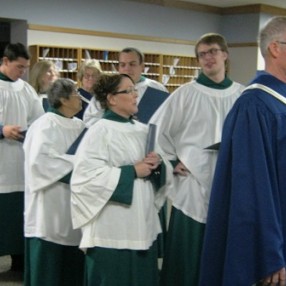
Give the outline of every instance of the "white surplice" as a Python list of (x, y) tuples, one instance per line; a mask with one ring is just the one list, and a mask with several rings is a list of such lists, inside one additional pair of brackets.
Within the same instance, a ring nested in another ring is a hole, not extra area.
[(78, 136), (85, 126), (83, 122), (76, 118), (68, 118), (49, 112), (48, 112), (32, 124), (27, 133), (26, 139), (24, 143), (25, 159), (25, 177), (26, 181), (25, 192), (25, 211), (24, 215), (25, 221), (25, 237), (35, 237), (52, 242), (64, 245), (79, 245), (80, 237), (80, 231), (72, 228), (70, 205), (70, 185), (59, 181), (73, 170), (74, 155), (65, 154), (68, 149)]
[(148, 127), (141, 123), (134, 121), (134, 124), (101, 119), (89, 128), (79, 147), (77, 154), (71, 182), (72, 192), (72, 218), (74, 227), (81, 228), (83, 237), (80, 246), (81, 248), (102, 247), (120, 249), (145, 250), (149, 248), (156, 239), (161, 230), (158, 214), (160, 207), (164, 204), (168, 188), (172, 182), (172, 168), (167, 160), (167, 185), (156, 192), (150, 181), (139, 178), (134, 178), (133, 195), (131, 205), (111, 201), (110, 199), (118, 184), (121, 173), (120, 166), (133, 165), (145, 157), (145, 147)]
[(236, 100), (241, 93), (243, 86), (235, 82), (230, 87), (223, 89), (218, 89), (210, 88), (193, 81), (193, 82), (185, 84), (179, 88), (166, 100), (152, 117), (149, 122), (157, 124), (158, 130), (158, 140), (169, 160), (174, 160), (179, 159), (188, 169), (190, 173), (186, 176), (175, 176), (175, 186), (174, 190), (170, 195), (173, 206), (182, 211), (186, 216), (190, 217), (199, 222), (205, 223), (207, 214), (211, 185), (217, 158), (217, 150), (206, 150), (205, 148), (215, 143), (220, 142), (223, 123), (226, 116)]
[[(30, 124), (44, 113), (40, 100), (34, 89), (26, 82), (20, 79), (16, 80), (18, 81), (13, 82), (0, 80), (0, 125), (4, 126), (7, 125), (16, 125), (20, 126), (21, 130), (26, 131)], [(4, 138), (0, 140), (0, 152), (1, 156), (0, 171), (0, 193), (7, 193), (24, 191), (24, 154), (21, 142)]]

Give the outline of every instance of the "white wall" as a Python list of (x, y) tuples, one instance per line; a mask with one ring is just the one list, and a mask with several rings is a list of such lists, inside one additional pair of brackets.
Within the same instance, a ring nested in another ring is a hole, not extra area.
[(230, 78), (231, 78), (245, 85), (249, 83), (249, 82), (255, 75), (257, 68), (257, 55), (258, 51), (257, 47), (247, 47), (239, 48), (241, 47), (237, 47), (235, 48), (230, 48), (230, 74), (229, 72)]
[(100, 37), (81, 35), (76, 34), (76, 35), (64, 33), (57, 33), (28, 30), (28, 45), (35, 45), (39, 44), (60, 46), (77, 47), (99, 49), (120, 50), (128, 46), (136, 47), (146, 53), (175, 54), (177, 55), (192, 56), (194, 55), (194, 47), (190, 45), (185, 45), (162, 43), (157, 42), (145, 41), (122, 39)]

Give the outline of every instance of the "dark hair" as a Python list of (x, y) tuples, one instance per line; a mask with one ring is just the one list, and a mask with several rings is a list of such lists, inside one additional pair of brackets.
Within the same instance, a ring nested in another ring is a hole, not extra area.
[(9, 61), (14, 61), (18, 59), (20, 57), (25, 59), (28, 60), (30, 59), (30, 55), (25, 45), (18, 43), (13, 44), (11, 43), (7, 45), (4, 50), (3, 57), (7, 57)]
[(124, 48), (123, 51), (122, 49), (119, 55), (122, 53), (134, 53), (138, 56), (139, 62), (139, 64), (142, 64), (144, 61), (144, 54), (142, 52), (135, 48), (131, 47), (126, 47), (128, 48)]
[(99, 80), (95, 83), (94, 87), (94, 91), (96, 99), (97, 100), (98, 100), (102, 108), (105, 109), (108, 107), (108, 103), (107, 98), (108, 94), (113, 94), (117, 92), (118, 88), (121, 83), (123, 78), (129, 78), (134, 84), (134, 82), (130, 76), (126, 74), (115, 74), (111, 75), (103, 74), (99, 77)]
[(57, 109), (62, 106), (62, 104), (60, 100), (62, 98), (69, 99), (72, 93), (77, 91), (75, 83), (70, 79), (66, 78), (60, 78), (55, 81), (48, 90), (47, 93), (50, 106), (56, 109)]

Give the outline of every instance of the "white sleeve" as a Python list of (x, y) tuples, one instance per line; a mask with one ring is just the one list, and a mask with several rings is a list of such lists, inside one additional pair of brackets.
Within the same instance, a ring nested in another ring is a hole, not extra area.
[(99, 101), (98, 103), (94, 97), (93, 96), (85, 111), (83, 116), (83, 120), (87, 127), (89, 127), (99, 120), (101, 118), (102, 118), (104, 111), (100, 106)]
[(111, 136), (105, 128), (92, 128), (99, 126), (97, 124), (88, 130), (81, 143), (77, 152), (74, 169), (71, 180), (71, 187), (72, 191), (71, 198), (71, 207), (72, 219), (74, 228), (78, 228), (85, 224), (93, 218), (99, 213), (109, 200), (117, 186), (121, 172), (121, 168), (113, 167), (109, 163), (109, 136)]

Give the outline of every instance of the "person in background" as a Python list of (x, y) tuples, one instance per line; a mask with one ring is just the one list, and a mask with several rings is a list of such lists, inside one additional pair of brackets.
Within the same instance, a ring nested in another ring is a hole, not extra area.
[(132, 119), (133, 114), (137, 113), (137, 94), (133, 80), (127, 75), (121, 74), (102, 75), (94, 87), (96, 98), (104, 112), (102, 119), (92, 125), (88, 130), (82, 140), (77, 151), (74, 169), (71, 181), (72, 220), (75, 229), (81, 228), (82, 233), (81, 248), (86, 249), (87, 285), (115, 286), (158, 286), (157, 247), (156, 239), (161, 230), (158, 212), (165, 200), (167, 191), (173, 177), (171, 164), (158, 155), (159, 147), (155, 144), (155, 150), (145, 155), (148, 126)]
[(82, 286), (84, 279), (84, 253), (78, 248), (81, 237), (80, 230), (73, 230), (71, 221), (70, 202), (70, 178), (73, 167), (74, 155), (69, 155), (65, 153), (85, 127), (84, 122), (73, 116), (82, 108), (81, 100), (74, 82), (69, 79), (62, 78), (55, 81), (48, 91), (48, 98), (50, 106), (47, 113), (34, 122), (28, 130), (24, 144), (25, 160), (25, 178), (26, 182), (25, 193), (25, 217), (24, 225), (26, 246), (25, 257), (25, 286), (74, 286)]
[(197, 79), (183, 85), (173, 92), (152, 117), (150, 121), (158, 126), (158, 142), (173, 163), (175, 176), (174, 191), (169, 196), (172, 203), (171, 214), (167, 236), (167, 240), (161, 275), (161, 286), (168, 286), (176, 285), (181, 286), (198, 285), (199, 274), (200, 256), (203, 240), (212, 180), (217, 157), (217, 150), (212, 150), (211, 145), (220, 142), (223, 123), (227, 114), (241, 93), (243, 88), (241, 84), (232, 81), (226, 74), (226, 67), (228, 59), (228, 49), (226, 41), (222, 35), (214, 33), (210, 33), (202, 36), (195, 45), (195, 53), (202, 71)]
[[(151, 79), (147, 78), (142, 75), (144, 71), (145, 64), (144, 63), (144, 54), (136, 48), (131, 47), (127, 47), (122, 50), (119, 54), (119, 59), (118, 72), (121, 74), (125, 74), (129, 75), (132, 79), (134, 81), (138, 96), (137, 102), (138, 106), (138, 111), (135, 116), (138, 121), (145, 123), (149, 122), (148, 121), (156, 110), (164, 101), (169, 95), (168, 91), (163, 84)], [(89, 105), (85, 111), (83, 119), (89, 127), (91, 125), (96, 121), (102, 116), (102, 111), (99, 104), (94, 97)]]
[(286, 161), (286, 28), (286, 16), (272, 17), (260, 31), (258, 37), (260, 50), (265, 62), (265, 71), (258, 71), (256, 76), (237, 101), (226, 119), (219, 153), (210, 202), (202, 259), (201, 286), (256, 285), (286, 286), (285, 264), (286, 258), (286, 181), (285, 177)]
[(87, 60), (83, 61), (79, 67), (77, 75), (78, 79), (80, 83), (80, 87), (78, 90), (80, 94), (82, 97), (82, 110), (77, 114), (75, 116), (83, 120), (83, 116), (84, 112), (90, 101), (94, 95), (93, 87), (96, 82), (98, 79), (102, 71), (101, 70), (100, 63), (96, 60), (92, 59), (94, 60)]
[(54, 62), (47, 60), (43, 60), (36, 63), (35, 63), (30, 72), (29, 77), (29, 83), (33, 86), (40, 98), (41, 98), (44, 110), (47, 111), (47, 110), (49, 106), (47, 96), (47, 91), (48, 89), (55, 80), (59, 78), (59, 74), (56, 69)]
[(12, 259), (11, 271), (24, 271), (24, 246), (23, 223), (24, 199), (24, 154), (22, 146), (22, 142), (24, 139), (24, 133), (30, 125), (30, 124), (44, 113), (40, 100), (35, 91), (27, 82), (22, 80), (21, 78), (29, 67), (30, 61), (30, 56), (25, 46), (20, 43), (11, 43), (6, 46), (0, 66), (0, 157), (1, 155), (0, 165), (0, 256), (7, 255), (11, 255)]

